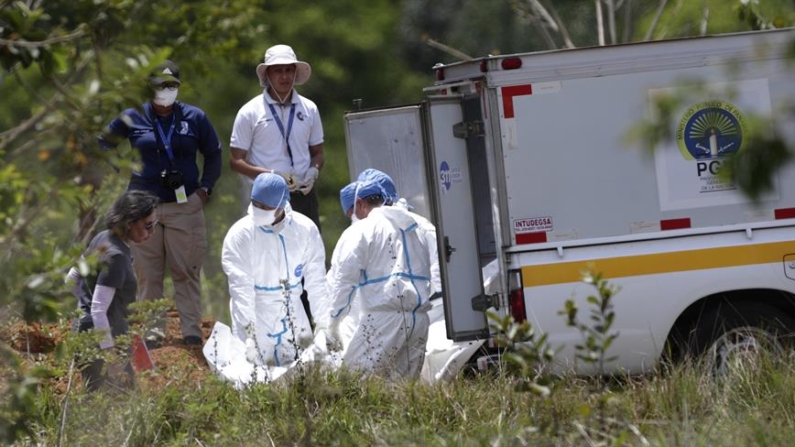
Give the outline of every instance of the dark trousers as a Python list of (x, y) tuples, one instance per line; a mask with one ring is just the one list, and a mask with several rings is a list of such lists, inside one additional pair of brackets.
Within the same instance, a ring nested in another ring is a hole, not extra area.
[[(107, 385), (112, 385), (118, 388), (131, 388), (134, 382), (134, 371), (129, 358), (125, 359), (125, 364), (123, 370), (126, 377), (109, 377), (105, 370), (105, 363), (104, 359), (81, 360), (78, 356), (75, 361), (81, 373), (85, 389), (88, 391), (93, 392), (101, 389)], [(77, 323), (77, 332), (84, 332), (94, 328), (92, 322), (81, 321)]]
[[(291, 193), (290, 202), (292, 209), (310, 218), (314, 222), (320, 232), (319, 211), (319, 205), (316, 191), (313, 187), (309, 194), (305, 195), (300, 192)], [(301, 301), (313, 329), (314, 329), (314, 323), (306, 290), (304, 290), (301, 295)]]
[(321, 231), (319, 216), (319, 204), (316, 191), (313, 187), (309, 194), (305, 195), (298, 191), (290, 194), (290, 204), (292, 209), (310, 218), (318, 228), (318, 231)]

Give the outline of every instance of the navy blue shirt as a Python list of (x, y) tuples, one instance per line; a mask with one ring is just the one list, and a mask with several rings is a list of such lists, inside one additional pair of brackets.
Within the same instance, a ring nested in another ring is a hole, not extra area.
[[(131, 145), (139, 152), (142, 168), (140, 172), (133, 172), (128, 189), (149, 191), (158, 196), (162, 202), (176, 202), (175, 190), (161, 184), (162, 171), (178, 171), (182, 173), (187, 196), (189, 196), (202, 186), (211, 190), (220, 176), (222, 166), (222, 156), (221, 145), (214, 127), (204, 112), (197, 107), (179, 102), (175, 102), (172, 115), (161, 117), (155, 114), (150, 103), (143, 104), (142, 110), (131, 108), (124, 111), (108, 125), (107, 132), (113, 136), (105, 135), (99, 137), (100, 145), (105, 149), (115, 148), (116, 144), (113, 140), (128, 139)], [(157, 127), (158, 123), (164, 137), (171, 133), (172, 158), (168, 154)], [(196, 161), (197, 151), (203, 155), (203, 168), (200, 174)]]

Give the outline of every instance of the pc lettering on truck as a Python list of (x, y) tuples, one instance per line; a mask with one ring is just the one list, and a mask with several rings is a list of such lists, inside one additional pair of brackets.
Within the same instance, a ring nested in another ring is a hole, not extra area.
[[(791, 31), (779, 30), (589, 48), (494, 56), (434, 67), (436, 83), (424, 89), (425, 100), (419, 104), (346, 113), (346, 140), (352, 174), (373, 166), (393, 176), (403, 196), (436, 225), (447, 337), (458, 342), (489, 339), (488, 311), (527, 321), (549, 336), (549, 345), (559, 347), (554, 366), (582, 374), (596, 373), (589, 364), (576, 363), (574, 347), (582, 338), (558, 313), (570, 297), (584, 310), (594, 290), (580, 279), (590, 265), (621, 290), (614, 298), (617, 338), (608, 352), (607, 372), (642, 373), (654, 369), (665, 357), (706, 356), (719, 369), (731, 353), (762, 342), (776, 344), (795, 331), (795, 167), (789, 162), (775, 173), (769, 189), (756, 203), (741, 193), (735, 183), (719, 174), (721, 164), (748, 149), (751, 119), (762, 117), (776, 133), (795, 136), (793, 126), (778, 111), (795, 102), (795, 78), (787, 68), (786, 50), (795, 37)], [(661, 140), (651, 150), (625, 138), (642, 120), (656, 120), (656, 100), (667, 97), (680, 98), (669, 125), (671, 140)]]

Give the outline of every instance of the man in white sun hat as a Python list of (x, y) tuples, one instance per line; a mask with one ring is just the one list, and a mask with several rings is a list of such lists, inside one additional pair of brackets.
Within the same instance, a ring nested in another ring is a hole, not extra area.
[(311, 68), (308, 63), (298, 60), (292, 48), (286, 45), (275, 45), (266, 50), (263, 63), (257, 65), (256, 72), (264, 93), (253, 98), (240, 109), (234, 122), (230, 145), (230, 167), (243, 177), (243, 195), (244, 205), (248, 204), (254, 179), (261, 173), (269, 172), (281, 175), (288, 183), (290, 194), (290, 202), (293, 210), (306, 215), (320, 228), (318, 200), (314, 185), (324, 162), (323, 149), (324, 136), (319, 110), (314, 102), (298, 94), (294, 86), (303, 84), (310, 78)]

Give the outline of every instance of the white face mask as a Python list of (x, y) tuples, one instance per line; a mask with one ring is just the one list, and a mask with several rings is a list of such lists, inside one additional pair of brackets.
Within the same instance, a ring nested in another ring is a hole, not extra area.
[(277, 210), (264, 210), (250, 205), (250, 209), (252, 210), (252, 216), (254, 221), (256, 225), (261, 226), (271, 226), (275, 222)]
[[(357, 208), (356, 203), (357, 205), (357, 202), (355, 198), (354, 200), (354, 204), (352, 212), (350, 219), (352, 224), (360, 220), (356, 214)], [(358, 194), (358, 187), (357, 185), (356, 194)]]
[(155, 90), (155, 96), (153, 102), (157, 105), (164, 107), (168, 107), (175, 103), (178, 93), (178, 89), (172, 89), (165, 88), (161, 90)]

